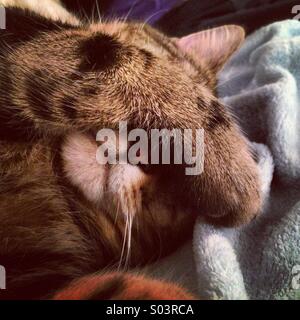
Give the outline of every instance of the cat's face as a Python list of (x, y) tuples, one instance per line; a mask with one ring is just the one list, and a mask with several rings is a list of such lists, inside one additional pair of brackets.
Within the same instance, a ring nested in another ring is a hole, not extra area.
[[(162, 243), (164, 255), (173, 250), (191, 234), (195, 214), (211, 218), (211, 222), (231, 226), (248, 222), (258, 213), (261, 203), (257, 168), (245, 141), (227, 110), (214, 95), (216, 74), (243, 40), (244, 34), (239, 27), (229, 26), (198, 33), (179, 39), (171, 39), (146, 25), (119, 22), (88, 25), (68, 25), (50, 21), (20, 10), (8, 9), (7, 14), (7, 28), (0, 36), (0, 136), (8, 150), (8, 159), (18, 159), (16, 166), (9, 164), (5, 174), (9, 178), (2, 198), (0, 215), (6, 217), (11, 228), (4, 228), (11, 240), (12, 253), (8, 251), (8, 261), (22, 249), (29, 253), (26, 261), (31, 258), (30, 249), (34, 260), (39, 252), (67, 252), (75, 256), (74, 261), (91, 265), (97, 256), (97, 265), (105, 266), (126, 254), (125, 263), (131, 256), (133, 265), (153, 259), (159, 252)], [(127, 121), (128, 128), (153, 129), (200, 129), (205, 129), (205, 170), (199, 176), (185, 176), (181, 166), (166, 170), (167, 192), (160, 192), (166, 185), (157, 183), (160, 174), (153, 174), (154, 180), (137, 167), (126, 166), (126, 170), (118, 166), (100, 168), (95, 160), (97, 145), (95, 131), (104, 128), (118, 129), (120, 121)], [(150, 205), (133, 221), (129, 218), (125, 221), (115, 214), (114, 201), (130, 217), (140, 210), (141, 188), (153, 186), (154, 191), (146, 193), (150, 198)], [(101, 199), (110, 205), (102, 210), (99, 206)], [(13, 191), (17, 185), (19, 192), (17, 202)], [(49, 254), (49, 261), (59, 259)], [(158, 206), (160, 199), (165, 206)]]
[(235, 50), (239, 47), (244, 38), (244, 31), (238, 26), (225, 26), (201, 32), (178, 39), (170, 39), (147, 25), (131, 23), (117, 22), (73, 26), (53, 22), (15, 10), (7, 13), (7, 31), (0, 42), (2, 51), (5, 55), (5, 68), (12, 77), (3, 81), (1, 90), (6, 90), (10, 95), (4, 95), (6, 105), (12, 105), (22, 119), (22, 127), (18, 117), (11, 116), (9, 131), (17, 126), (21, 130), (27, 126), (50, 136), (63, 135), (70, 130), (92, 132), (105, 128), (118, 130), (120, 121), (127, 121), (129, 128), (150, 129), (205, 129), (205, 168), (203, 174), (193, 177), (180, 176), (172, 185), (177, 185), (178, 181), (184, 186), (181, 192), (185, 198), (185, 203), (192, 203), (197, 209), (209, 216), (219, 217), (226, 216), (231, 217), (223, 224), (230, 225), (238, 225), (249, 221), (258, 213), (261, 203), (257, 168), (245, 140), (228, 111), (214, 95), (217, 73)]

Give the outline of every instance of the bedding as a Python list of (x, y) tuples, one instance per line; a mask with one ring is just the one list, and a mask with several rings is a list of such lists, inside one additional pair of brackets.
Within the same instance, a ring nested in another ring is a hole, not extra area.
[(204, 299), (300, 299), (300, 138), (300, 22), (293, 19), (272, 24), (259, 30), (249, 37), (243, 46), (232, 58), (219, 76), (218, 95), (231, 109), (243, 130), (247, 133), (259, 162), (261, 170), (262, 189), (265, 197), (265, 205), (262, 214), (250, 224), (239, 229), (217, 229), (199, 219), (195, 229), (193, 241), (199, 291)]

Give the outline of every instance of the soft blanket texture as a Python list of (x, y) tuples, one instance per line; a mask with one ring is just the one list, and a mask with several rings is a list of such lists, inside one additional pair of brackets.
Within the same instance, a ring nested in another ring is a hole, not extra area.
[(261, 169), (262, 187), (265, 197), (265, 207), (262, 215), (249, 225), (239, 229), (217, 229), (199, 219), (194, 235), (194, 250), (198, 280), (199, 295), (207, 299), (300, 299), (300, 150), (300, 21), (288, 21), (275, 23), (263, 28), (252, 35), (226, 66), (219, 78), (218, 92), (223, 101), (229, 106), (251, 141), (259, 142), (253, 144)]

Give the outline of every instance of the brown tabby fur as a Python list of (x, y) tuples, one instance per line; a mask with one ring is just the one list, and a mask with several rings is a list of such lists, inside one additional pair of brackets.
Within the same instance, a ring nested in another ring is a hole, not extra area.
[(155, 199), (146, 199), (142, 212), (133, 223), (130, 266), (139, 266), (156, 259), (174, 250), (191, 234), (195, 214), (206, 216), (210, 222), (224, 226), (236, 226), (250, 221), (258, 212), (261, 204), (257, 168), (244, 139), (228, 111), (214, 96), (217, 66), (207, 67), (204, 62), (180, 51), (175, 42), (147, 25), (120, 22), (75, 26), (52, 22), (17, 9), (7, 9), (7, 29), (0, 36), (0, 175), (0, 263), (6, 267), (8, 274), (7, 290), (0, 293), (5, 298), (34, 298), (49, 297), (58, 289), (72, 280), (117, 265), (121, 255), (125, 228), (125, 219), (115, 219), (115, 214), (101, 209), (86, 199), (80, 191), (72, 185), (65, 175), (61, 147), (68, 135), (74, 131), (93, 136), (98, 129), (105, 127), (116, 129), (120, 120), (127, 120), (131, 128), (180, 128), (205, 128), (205, 172), (199, 176), (185, 176), (183, 168), (175, 166), (150, 168), (149, 174), (159, 178), (157, 193), (166, 210), (157, 210)]

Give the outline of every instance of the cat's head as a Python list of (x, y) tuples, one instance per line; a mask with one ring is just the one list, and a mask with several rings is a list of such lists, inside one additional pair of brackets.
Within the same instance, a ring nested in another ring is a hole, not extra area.
[(120, 121), (126, 120), (131, 127), (145, 129), (154, 128), (205, 129), (205, 169), (201, 177), (187, 179), (180, 192), (185, 194), (186, 200), (209, 215), (216, 217), (225, 216), (229, 217), (224, 224), (235, 225), (247, 222), (257, 214), (261, 204), (257, 166), (251, 156), (248, 146), (227, 109), (215, 96), (216, 76), (228, 59), (244, 40), (244, 30), (236, 26), (225, 26), (199, 32), (179, 39), (169, 38), (146, 24), (119, 22), (71, 25), (50, 21), (21, 10), (7, 9), (7, 28), (0, 41), (1, 54), (6, 56), (5, 68), (10, 70), (15, 77), (6, 81), (7, 90), (13, 92), (14, 110), (26, 110), (26, 120), (32, 120), (35, 126), (51, 133), (64, 131), (69, 128), (93, 130), (105, 127), (114, 129), (118, 129)]
[[(135, 48), (136, 54), (140, 60), (140, 68), (145, 67), (149, 73), (154, 72), (162, 64), (168, 67), (176, 68), (196, 82), (213, 91), (214, 91), (217, 73), (221, 70), (225, 63), (240, 46), (243, 42), (245, 37), (245, 32), (240, 26), (232, 25), (227, 25), (194, 33), (180, 38), (171, 38), (146, 24), (136, 23), (128, 23), (115, 21), (102, 24), (95, 24), (90, 26), (90, 30), (96, 35), (100, 32), (112, 37), (112, 45), (115, 44), (115, 49), (119, 43), (120, 49), (124, 46), (124, 55), (129, 54), (130, 47)], [(102, 61), (103, 53), (103, 49), (98, 54), (94, 55), (90, 60), (91, 64)], [(113, 65), (119, 61), (116, 56), (111, 56), (110, 63)], [(171, 80), (176, 87), (176, 80), (180, 84), (180, 79), (174, 79), (167, 78), (166, 82)], [(97, 48), (96, 41), (91, 46)], [(102, 49), (100, 41), (97, 41), (99, 44), (99, 49)]]
[[(14, 70), (16, 86), (24, 89), (28, 86), (40, 88), (41, 96), (35, 97), (31, 93), (31, 99), (38, 99), (51, 104), (65, 103), (70, 114), (75, 113), (74, 104), (83, 103), (98, 104), (102, 113), (109, 113), (109, 109), (114, 106), (114, 115), (117, 121), (138, 116), (135, 112), (125, 114), (120, 105), (127, 105), (129, 111), (137, 107), (157, 114), (164, 108), (159, 108), (160, 104), (168, 105), (169, 110), (183, 108), (192, 113), (191, 109), (198, 105), (201, 113), (213, 99), (217, 73), (232, 54), (244, 41), (244, 32), (241, 27), (230, 25), (203, 31), (180, 38), (170, 38), (147, 25), (139, 23), (113, 22), (92, 24), (72, 25), (43, 18), (28, 11), (12, 8), (6, 8), (7, 29), (2, 31), (0, 42), (1, 53), (7, 56), (6, 67)], [(19, 93), (20, 102), (25, 96)], [(64, 91), (66, 97), (62, 97), (61, 91)], [(167, 117), (162, 111), (161, 118)], [(170, 127), (176, 124), (169, 123)]]

